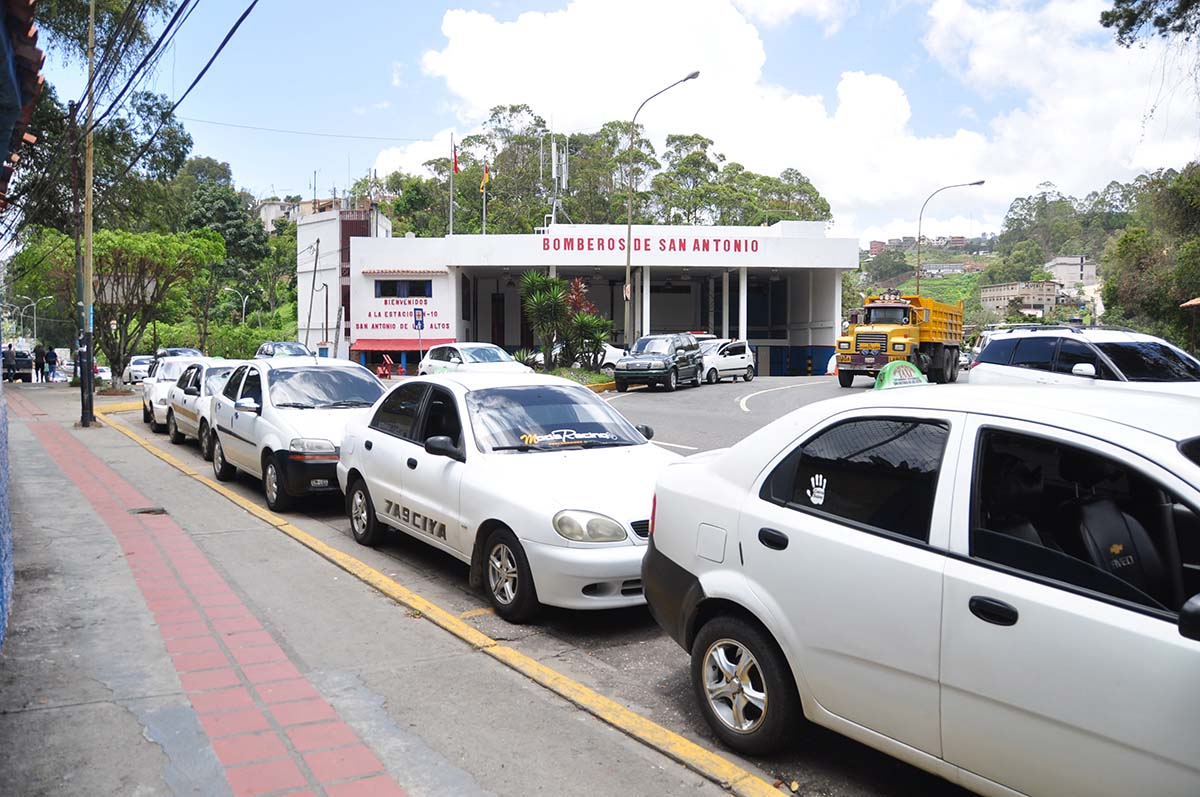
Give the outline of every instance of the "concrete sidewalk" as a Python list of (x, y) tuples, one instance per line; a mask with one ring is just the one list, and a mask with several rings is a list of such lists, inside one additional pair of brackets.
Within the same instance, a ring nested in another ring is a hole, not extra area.
[(5, 387), (9, 416), (16, 578), (14, 604), (0, 669), (0, 792), (16, 794), (355, 794), (470, 795), (722, 794), (721, 788), (617, 731), (410, 613), (255, 517), (157, 459), (113, 429), (73, 429), (78, 406), (76, 394), (57, 387)]

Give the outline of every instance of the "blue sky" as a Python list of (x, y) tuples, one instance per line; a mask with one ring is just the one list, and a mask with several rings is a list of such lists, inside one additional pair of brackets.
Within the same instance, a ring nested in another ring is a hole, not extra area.
[[(313, 169), (322, 195), (371, 169), (415, 168), (448, 149), (449, 132), (470, 133), (495, 103), (527, 102), (561, 129), (584, 129), (631, 114), (641, 98), (696, 67), (702, 76), (649, 105), (641, 118), (657, 145), (671, 132), (704, 132), (728, 158), (767, 173), (794, 166), (809, 175), (833, 205), (837, 233), (863, 237), (911, 234), (922, 198), (939, 184), (986, 178), (986, 187), (943, 198), (926, 212), (925, 226), (935, 234), (973, 234), (998, 228), (1009, 201), (1050, 180), (1077, 194), (1158, 166), (1180, 166), (1197, 154), (1195, 84), (1178, 85), (1181, 67), (1162, 46), (1121, 51), (1097, 22), (1103, 0), (876, 2), (853, 0), (608, 0), (384, 3), (263, 0), (179, 112), (195, 141), (194, 153), (230, 162), (238, 184), (257, 195), (312, 194)], [(178, 97), (243, 7), (243, 3), (200, 3), (155, 75), (155, 90)], [(79, 95), (84, 81), (79, 64), (65, 65), (51, 53), (45, 72), (64, 96)], [(291, 135), (213, 125), (194, 120), (386, 138), (378, 141)], [(1148, 122), (1143, 111), (1158, 100), (1160, 107)], [(1164, 99), (1156, 86), (1164, 83), (1176, 88)]]

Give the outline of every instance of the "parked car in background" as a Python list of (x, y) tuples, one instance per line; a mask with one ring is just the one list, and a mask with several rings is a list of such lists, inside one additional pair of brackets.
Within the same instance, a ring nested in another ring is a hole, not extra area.
[(699, 345), (690, 333), (675, 333), (643, 336), (637, 341), (627, 355), (618, 360), (614, 372), (614, 379), (617, 391), (625, 392), (631, 384), (644, 384), (651, 387), (660, 384), (668, 391), (674, 391), (680, 381), (689, 381), (694, 387), (702, 383), (704, 365)]
[(177, 381), (168, 391), (167, 431), (172, 443), (181, 444), (189, 437), (197, 439), (204, 459), (210, 462), (212, 458), (212, 418), (211, 409), (214, 396), (220, 393), (233, 369), (242, 362), (214, 358), (193, 363), (186, 368)]
[(153, 360), (157, 360), (169, 357), (200, 357), (204, 356), (200, 350), (188, 347), (161, 347), (156, 350)]
[(418, 365), (418, 375), (465, 372), (508, 373), (532, 373), (532, 368), (518, 362), (501, 347), (488, 343), (457, 343), (434, 346), (427, 352)]
[(132, 384), (141, 382), (147, 375), (150, 367), (154, 360), (154, 357), (150, 355), (133, 355), (122, 373), (121, 381), (125, 384)]
[(205, 359), (202, 357), (188, 355), (166, 357), (155, 360), (142, 383), (142, 421), (149, 424), (153, 432), (161, 432), (166, 430), (168, 406), (168, 396), (170, 389), (189, 365)]
[(723, 743), (743, 753), (760, 754), (801, 739), (803, 717), (983, 794), (1121, 796), (1142, 793), (1200, 795), (1200, 694), (1194, 679), (1200, 668), (1200, 415), (1189, 397), (1144, 393), (1135, 400), (1118, 391), (968, 385), (956, 390), (905, 387), (808, 405), (755, 432), (730, 449), (692, 456), (661, 473), (643, 577), (650, 612), (690, 655), (692, 689), (704, 718)]
[(747, 343), (739, 340), (714, 338), (700, 344), (701, 353), (703, 358), (705, 381), (712, 384), (731, 377), (736, 382), (739, 377), (747, 381), (752, 381), (756, 374), (756, 363), (753, 351)]
[(639, 573), (649, 524), (653, 482), (660, 469), (680, 456), (648, 443), (652, 429), (634, 426), (589, 389), (569, 380), (543, 375), (460, 373), (405, 380), (371, 410), (348, 424), (337, 469), (356, 541), (375, 546), (389, 527), (397, 529), (471, 564), (471, 583), (483, 585), (497, 614), (513, 623), (530, 620), (542, 604), (572, 609), (607, 609), (644, 603)]
[(234, 369), (212, 406), (213, 447), (211, 456), (216, 479), (229, 482), (239, 470), (262, 480), (267, 506), (274, 511), (286, 511), (297, 496), (338, 491), (336, 467), (345, 426), (359, 416), (365, 416), (384, 392), (384, 384), (364, 367), (350, 361), (327, 358), (256, 359)]
[(31, 353), (27, 351), (14, 348), (15, 358), (15, 377), (14, 381), (29, 383), (33, 381), (34, 362)]
[(109, 366), (99, 365), (94, 365), (94, 372), (96, 380), (111, 383), (113, 376), (111, 368)]
[(1121, 329), (1064, 326), (994, 332), (971, 368), (970, 382), (977, 385), (1014, 384), (1068, 384), (1175, 393), (1200, 397), (1200, 361), (1161, 338)]
[(287, 357), (294, 356), (316, 356), (315, 352), (299, 342), (289, 341), (269, 341), (261, 344), (255, 355), (255, 358)]

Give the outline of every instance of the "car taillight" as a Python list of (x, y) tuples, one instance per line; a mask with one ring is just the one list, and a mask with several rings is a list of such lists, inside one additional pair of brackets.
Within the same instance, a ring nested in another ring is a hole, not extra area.
[(652, 508), (649, 527), (649, 536), (653, 536), (655, 525), (656, 511), (657, 497), (655, 493), (652, 498)]

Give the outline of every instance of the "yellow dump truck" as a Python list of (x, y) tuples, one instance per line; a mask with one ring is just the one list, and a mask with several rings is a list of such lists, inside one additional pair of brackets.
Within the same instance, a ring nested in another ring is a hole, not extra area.
[(883, 367), (892, 361), (906, 360), (917, 366), (934, 383), (956, 382), (963, 336), (963, 304), (952, 305), (936, 301), (928, 297), (913, 295), (903, 296), (893, 290), (880, 295), (867, 298), (864, 308), (851, 316), (848, 332), (837, 340), (837, 370), (840, 386), (850, 387), (856, 375), (876, 376)]

